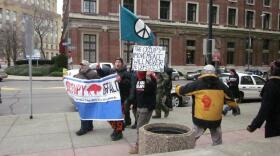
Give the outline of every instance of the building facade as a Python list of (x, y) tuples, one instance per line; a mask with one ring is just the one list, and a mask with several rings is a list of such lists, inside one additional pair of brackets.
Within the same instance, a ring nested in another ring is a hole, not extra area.
[[(166, 54), (168, 63), (173, 66), (189, 67), (205, 65), (205, 59), (204, 54), (206, 47), (205, 41), (208, 35), (208, 0), (108, 0), (64, 0), (63, 13), (63, 25), (64, 29), (62, 38), (69, 45), (67, 50), (72, 57), (74, 64), (78, 64), (83, 58), (91, 62), (113, 61), (116, 57), (121, 56), (129, 63), (134, 43), (123, 41), (120, 50), (119, 33), (119, 3), (133, 12), (147, 24), (152, 30), (156, 37), (155, 45), (166, 46), (167, 50)], [(247, 65), (261, 67), (266, 67), (273, 60), (280, 58), (280, 0), (213, 0), (213, 37), (215, 41), (213, 45), (213, 52), (220, 55), (219, 63), (224, 66), (238, 66), (242, 67)]]
[[(24, 33), (25, 29), (25, 24), (27, 15), (28, 16), (33, 16), (33, 6), (40, 6), (37, 8), (47, 11), (51, 12), (54, 16), (52, 23), (50, 25), (51, 29), (48, 32), (44, 37), (43, 43), (43, 47), (46, 58), (47, 59), (52, 59), (50, 58), (59, 54), (59, 44), (61, 37), (61, 28), (62, 23), (61, 16), (57, 14), (57, 0), (0, 0), (0, 29), (4, 27), (7, 23), (15, 23), (19, 25), (19, 29)], [(40, 44), (41, 44), (39, 40), (38, 34), (34, 31), (34, 49), (40, 49)], [(20, 52), (18, 58), (19, 59), (24, 59), (25, 57), (23, 52)]]

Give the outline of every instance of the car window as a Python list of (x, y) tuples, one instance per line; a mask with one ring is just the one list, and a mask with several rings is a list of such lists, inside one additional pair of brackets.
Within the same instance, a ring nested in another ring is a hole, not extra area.
[(254, 78), (257, 85), (264, 85), (265, 83), (266, 82), (262, 79), (256, 76), (253, 76), (253, 78)]
[(111, 65), (109, 64), (102, 64), (102, 68), (106, 67), (104, 68), (108, 67), (106, 68), (111, 68)]
[(241, 79), (241, 85), (254, 85), (253, 81), (251, 77), (252, 76), (242, 76)]

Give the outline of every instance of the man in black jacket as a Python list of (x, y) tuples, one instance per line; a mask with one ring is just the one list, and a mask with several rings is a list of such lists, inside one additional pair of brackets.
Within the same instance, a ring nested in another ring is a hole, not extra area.
[(280, 102), (279, 104), (280, 98), (280, 62), (279, 60), (271, 63), (271, 70), (270, 68), (271, 75), (270, 77), (264, 86), (261, 93), (262, 99), (261, 106), (257, 115), (252, 122), (247, 128), (248, 132), (253, 132), (258, 128), (260, 128), (262, 124), (266, 121), (265, 130), (265, 138), (277, 136), (280, 136)]

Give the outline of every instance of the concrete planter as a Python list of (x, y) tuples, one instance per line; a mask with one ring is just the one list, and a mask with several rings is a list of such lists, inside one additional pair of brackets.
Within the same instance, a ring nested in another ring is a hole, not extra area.
[(139, 154), (141, 155), (145, 155), (149, 154), (158, 153), (168, 152), (182, 150), (194, 148), (195, 144), (195, 140), (194, 131), (190, 128), (186, 126), (177, 124), (165, 123), (152, 123), (154, 124), (149, 124), (145, 125), (139, 129)]

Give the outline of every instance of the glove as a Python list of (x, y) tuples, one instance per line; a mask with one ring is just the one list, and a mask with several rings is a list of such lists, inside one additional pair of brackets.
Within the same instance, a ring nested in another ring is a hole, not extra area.
[(251, 133), (255, 131), (257, 129), (255, 128), (254, 128), (250, 125), (247, 126), (247, 131), (251, 132)]
[(239, 107), (235, 107), (233, 108), (232, 109), (232, 114), (235, 116), (240, 115), (240, 108)]

